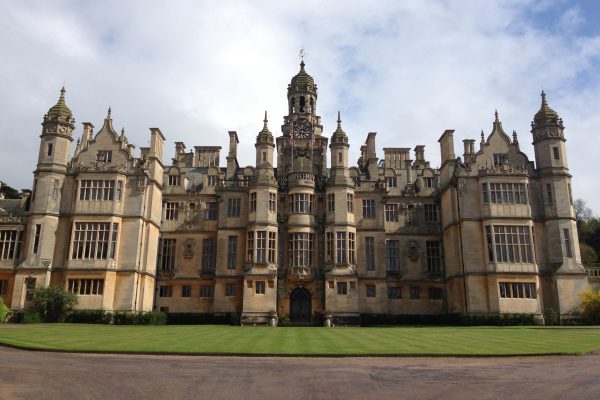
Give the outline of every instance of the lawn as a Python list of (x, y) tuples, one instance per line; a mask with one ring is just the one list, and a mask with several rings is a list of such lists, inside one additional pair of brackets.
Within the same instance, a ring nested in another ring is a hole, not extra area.
[(207, 325), (195, 326), (126, 326), (67, 324), (40, 324), (9, 327), (0, 325), (0, 343), (32, 349), (107, 352), (206, 354), (283, 355), (522, 355), (590, 352), (600, 349), (600, 327), (559, 329), (539, 327), (380, 327), (346, 328), (294, 327), (240, 327)]

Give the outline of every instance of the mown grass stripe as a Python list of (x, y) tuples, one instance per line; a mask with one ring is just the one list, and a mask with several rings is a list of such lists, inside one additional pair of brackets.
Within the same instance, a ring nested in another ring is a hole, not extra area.
[(390, 354), (435, 355), (495, 355), (528, 354), (581, 353), (600, 349), (600, 332), (596, 326), (586, 331), (580, 327), (571, 329), (565, 328), (558, 329), (534, 327), (400, 327), (339, 328), (293, 327), (270, 328), (266, 327), (196, 326), (121, 326), (66, 324), (46, 324), (0, 329), (0, 343), (38, 349), (77, 351), (114, 352), (242, 354), (315, 355), (386, 355)]

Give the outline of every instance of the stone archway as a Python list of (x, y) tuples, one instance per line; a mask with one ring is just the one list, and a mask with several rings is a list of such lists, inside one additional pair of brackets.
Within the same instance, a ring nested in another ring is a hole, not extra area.
[(291, 292), (290, 297), (290, 322), (311, 322), (312, 307), (311, 306), (311, 294), (307, 289), (302, 287), (298, 287)]

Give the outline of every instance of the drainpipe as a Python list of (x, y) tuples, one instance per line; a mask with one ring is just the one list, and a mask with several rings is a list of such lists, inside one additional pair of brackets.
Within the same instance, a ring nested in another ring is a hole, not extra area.
[(139, 241), (138, 252), (138, 259), (135, 272), (134, 273), (135, 282), (134, 305), (134, 312), (137, 311), (138, 302), (139, 286), (139, 272), (142, 254), (143, 243), (145, 222), (144, 223), (146, 205), (147, 199), (147, 187), (145, 187), (143, 191), (142, 214), (141, 212), (142, 227)]
[(469, 311), (469, 305), (467, 291), (467, 285), (466, 280), (464, 259), (463, 240), (462, 234), (461, 215), (460, 198), (462, 197), (459, 192), (459, 183), (457, 178), (456, 187), (456, 195), (457, 203), (458, 219), (459, 241), (460, 253), (461, 265), (463, 280), (463, 289), (465, 308), (465, 312), (468, 313)]

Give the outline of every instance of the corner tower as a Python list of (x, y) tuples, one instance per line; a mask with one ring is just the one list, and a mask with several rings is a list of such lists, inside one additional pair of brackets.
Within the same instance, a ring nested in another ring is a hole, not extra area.
[(71, 111), (65, 101), (65, 91), (64, 86), (60, 92), (58, 102), (48, 110), (43, 119), (37, 167), (34, 173), (34, 179), (24, 253), (24, 262), (20, 265), (15, 280), (12, 307), (22, 309), (27, 307), (33, 299), (32, 293), (36, 286), (47, 287), (50, 283), (50, 274), (55, 263), (61, 263), (55, 259), (55, 241), (59, 227), (59, 219), (63, 189), (67, 173), (67, 169), (70, 158), (72, 137), (75, 122)]
[(536, 223), (538, 230), (545, 233), (539, 247), (540, 270), (543, 280), (544, 307), (547, 312), (551, 309), (560, 314), (562, 318), (569, 318), (579, 301), (577, 294), (587, 286), (587, 275), (581, 263), (576, 222), (573, 209), (573, 200), (571, 190), (571, 177), (568, 167), (563, 124), (562, 118), (547, 104), (546, 95), (542, 90), (541, 97), (541, 106), (531, 123), (536, 165), (539, 178), (538, 192), (540, 200), (540, 208), (537, 212), (543, 222)]

